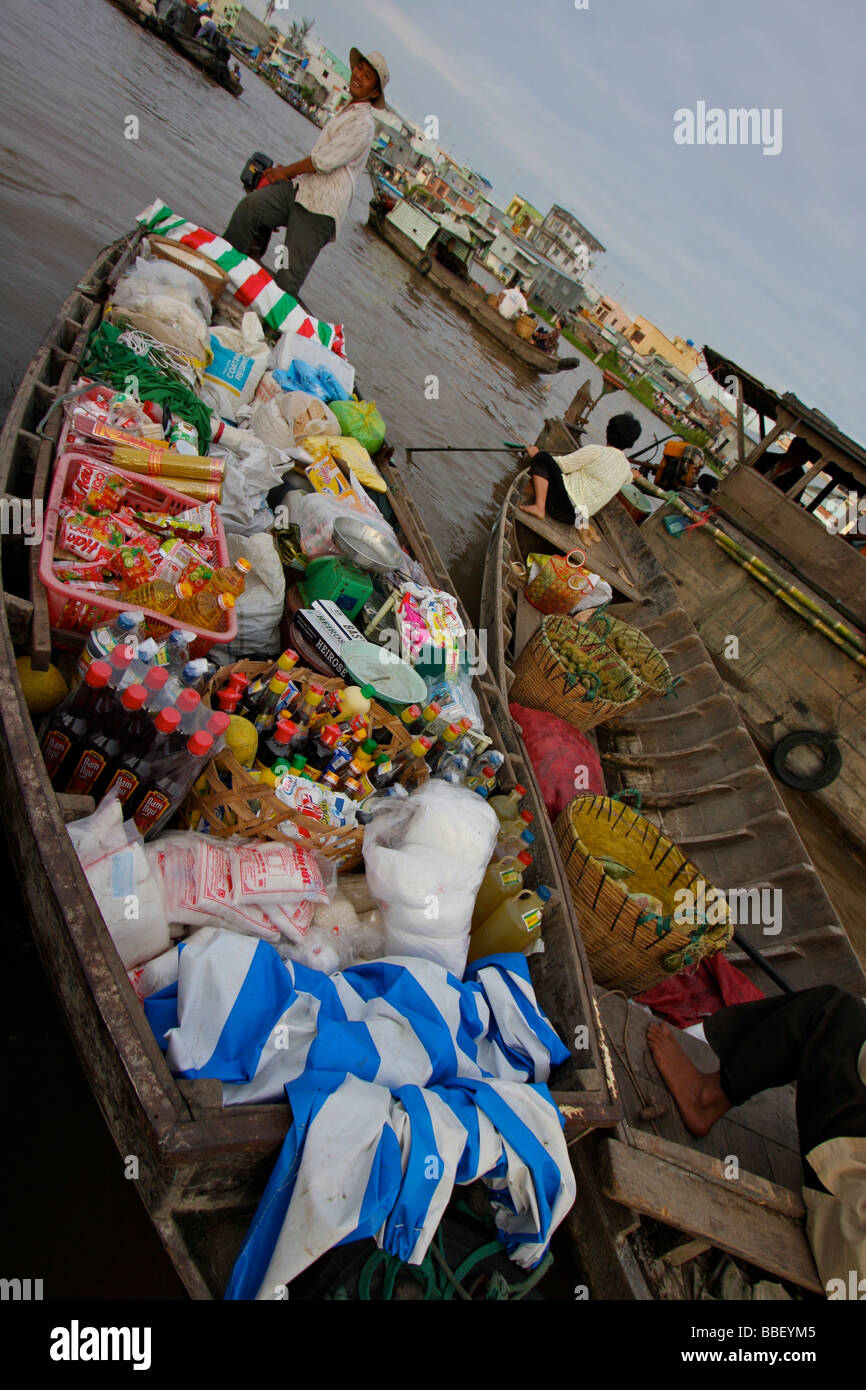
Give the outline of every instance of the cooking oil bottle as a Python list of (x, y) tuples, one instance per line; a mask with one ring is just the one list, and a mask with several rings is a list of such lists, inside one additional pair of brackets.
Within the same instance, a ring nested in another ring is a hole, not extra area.
[(471, 933), (468, 958), (469, 962), (490, 954), (522, 952), (540, 935), (543, 911), (551, 896), (551, 890), (544, 885), (540, 885), (537, 890), (522, 889), (513, 896), (504, 899), (485, 921)]
[(501, 902), (520, 891), (522, 887), (523, 872), (533, 863), (531, 857), (527, 852), (523, 851), (515, 856), (507, 856), (493, 861), (489, 864), (477, 894), (471, 925), (473, 931), (488, 917)]

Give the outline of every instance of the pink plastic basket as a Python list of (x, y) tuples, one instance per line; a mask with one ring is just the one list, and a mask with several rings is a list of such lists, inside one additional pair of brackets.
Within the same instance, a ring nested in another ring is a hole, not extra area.
[[(129, 607), (128, 603), (101, 596), (95, 599), (92, 594), (56, 577), (53, 566), (60, 508), (82, 463), (94, 462), (83, 450), (66, 452), (58, 458), (45, 514), (38, 575), (47, 593), (50, 622), (56, 646), (64, 646), (62, 632), (86, 634), (99, 623), (108, 620)], [(110, 465), (110, 469), (126, 481), (129, 489), (124, 504), (139, 510), (155, 511), (175, 515), (203, 504), (155, 481)], [(228, 644), (237, 638), (237, 616), (233, 609), (229, 611), (227, 630), (218, 633), (178, 622), (165, 614), (145, 608), (144, 612), (154, 635), (160, 635), (173, 628), (181, 627), (195, 633), (197, 639), (190, 653), (195, 656), (204, 655), (215, 644)], [(217, 536), (196, 545), (217, 565), (230, 565), (224, 530), (217, 517)], [(74, 650), (77, 644), (70, 642), (69, 647)]]

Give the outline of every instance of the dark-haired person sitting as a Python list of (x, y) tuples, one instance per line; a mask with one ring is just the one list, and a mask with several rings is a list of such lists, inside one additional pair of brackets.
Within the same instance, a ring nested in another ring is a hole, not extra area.
[(534, 502), (520, 506), (522, 511), (540, 518), (547, 516), (569, 525), (584, 526), (633, 476), (633, 466), (622, 451), (634, 444), (640, 436), (642, 426), (630, 412), (611, 417), (606, 430), (606, 445), (589, 445), (563, 456), (555, 456), (532, 445), (525, 446), (531, 459), (530, 475), (534, 492)]
[(822, 985), (811, 989), (727, 1007), (703, 1020), (704, 1037), (719, 1059), (719, 1069), (708, 1074), (696, 1069), (667, 1024), (651, 1023), (647, 1042), (659, 1070), (691, 1134), (702, 1138), (727, 1111), (763, 1091), (797, 1082), (796, 1114), (803, 1169), (803, 1200), (807, 1210), (807, 1234), (821, 1279), (830, 1298), (866, 1298), (866, 1001), (836, 986)]

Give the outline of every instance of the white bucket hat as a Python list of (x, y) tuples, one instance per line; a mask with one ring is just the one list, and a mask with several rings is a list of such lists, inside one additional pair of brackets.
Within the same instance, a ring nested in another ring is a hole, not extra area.
[[(350, 67), (354, 67), (362, 60), (368, 63), (374, 70), (379, 78), (380, 88), (383, 93), (390, 79), (390, 73), (388, 65), (383, 55), (375, 50), (366, 54), (354, 47), (350, 49)], [(371, 102), (377, 109), (384, 109), (387, 104), (383, 95)]]

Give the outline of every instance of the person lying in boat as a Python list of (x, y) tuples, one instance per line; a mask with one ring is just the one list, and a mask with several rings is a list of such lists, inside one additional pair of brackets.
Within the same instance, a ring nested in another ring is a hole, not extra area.
[(835, 986), (823, 985), (811, 989), (727, 1007), (703, 1020), (704, 1035), (719, 1060), (719, 1071), (701, 1073), (688, 1058), (667, 1024), (651, 1023), (647, 1034), (650, 1051), (690, 1133), (703, 1137), (725, 1113), (763, 1091), (797, 1082), (796, 1112), (804, 1178), (803, 1198), (807, 1211), (807, 1234), (821, 1279), (830, 1297), (866, 1297), (866, 1002)]
[(262, 260), (273, 230), (286, 227), (284, 264), (277, 267), (272, 278), (282, 290), (295, 298), (322, 248), (336, 238), (349, 207), (358, 176), (363, 171), (375, 136), (372, 108), (385, 108), (384, 90), (391, 74), (382, 53), (372, 52), (365, 56), (356, 47), (350, 50), (351, 73), (349, 102), (333, 115), (307, 157), (292, 164), (268, 168), (258, 187), (239, 201), (222, 236), (241, 253)]
[(641, 432), (641, 425), (633, 414), (627, 412), (611, 417), (606, 429), (606, 445), (588, 445), (564, 456), (555, 456), (532, 445), (525, 446), (531, 459), (530, 476), (534, 492), (534, 502), (520, 506), (522, 511), (543, 519), (547, 514), (554, 520), (570, 525), (584, 526), (631, 479), (635, 470), (623, 451), (635, 443)]

